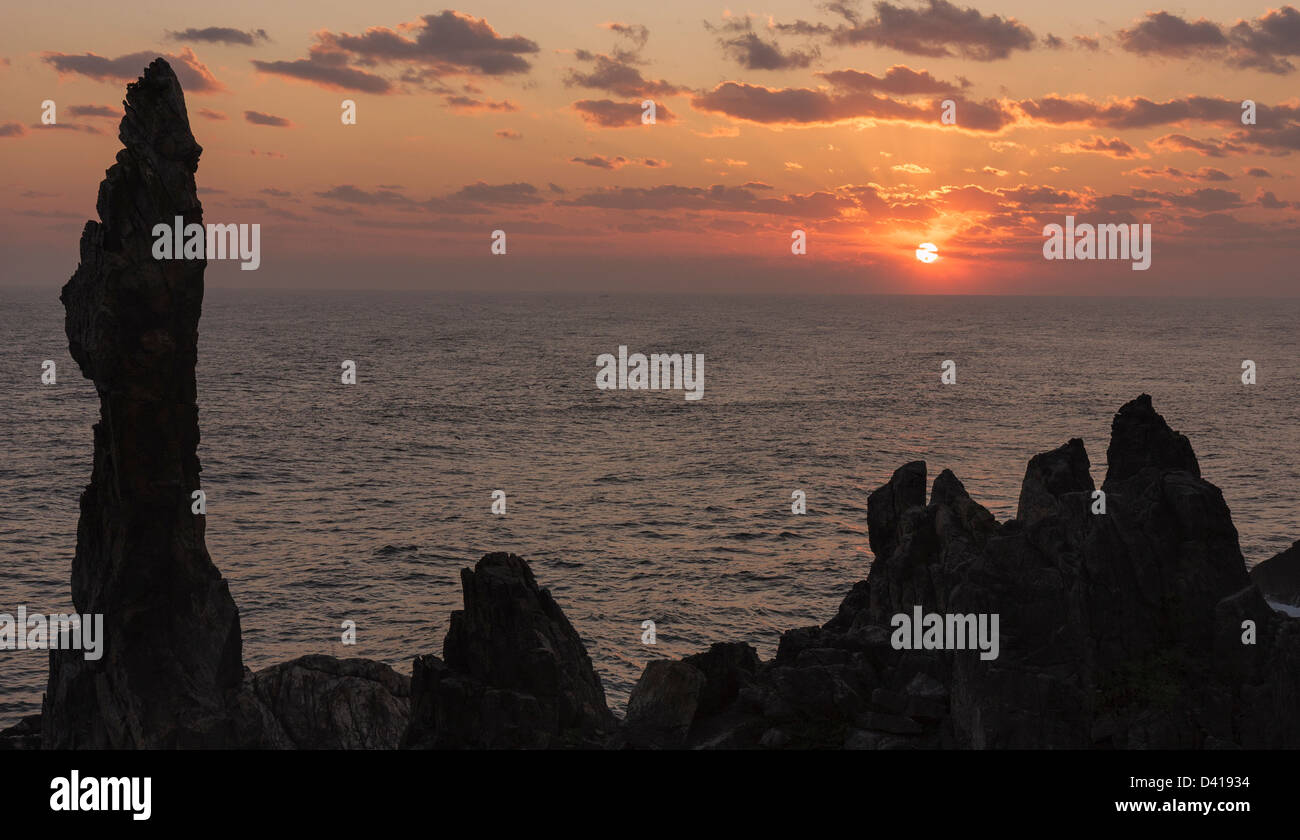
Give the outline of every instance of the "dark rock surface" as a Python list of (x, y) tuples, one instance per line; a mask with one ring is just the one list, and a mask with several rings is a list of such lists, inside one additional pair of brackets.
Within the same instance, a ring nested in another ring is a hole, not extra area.
[(413, 667), (411, 725), (403, 743), (412, 748), (545, 748), (599, 745), (617, 724), (606, 704), (603, 689), (581, 640), (548, 591), (537, 586), (528, 564), (516, 555), (497, 553), (484, 556), (472, 570), (461, 570), (464, 609), (453, 612), (441, 659), (431, 654), (417, 658)]
[(200, 488), (195, 370), (205, 262), (198, 260), (157, 261), (152, 257), (152, 226), (181, 216), (186, 224), (203, 222), (194, 176), (201, 150), (191, 133), (180, 85), (166, 61), (157, 60), (128, 88), (119, 137), (124, 145), (100, 186), (97, 205), (100, 222), (88, 221), (81, 236), (79, 267), (62, 291), (70, 352), (100, 396), (101, 416), (94, 429), (94, 463), (91, 482), (82, 495), (76, 552), (72, 567), (72, 598), (78, 612), (104, 614), (105, 651), (100, 661), (86, 661), (80, 651), (52, 651), (42, 722), (47, 747), (121, 748), (214, 746), (228, 743), (233, 735), (225, 700), (242, 682), (240, 620), (225, 581), (210, 559), (204, 541), (204, 517), (191, 513), (191, 492)]
[(247, 683), (252, 696), (245, 699), (244, 725), (257, 727), (244, 741), (264, 747), (287, 749), (397, 749), (409, 724), (410, 700), (410, 678), (382, 663), (359, 658), (341, 660), (331, 656), (309, 655), (259, 671)]
[[(854, 586), (830, 622), (784, 633), (775, 659), (756, 668), (732, 701), (717, 709), (700, 704), (690, 726), (687, 746), (801, 748), (1180, 748), (1300, 746), (1300, 726), (1294, 713), (1300, 690), (1300, 622), (1276, 614), (1250, 582), (1221, 491), (1201, 478), (1196, 457), (1185, 437), (1171, 430), (1145, 395), (1121, 408), (1112, 425), (1104, 514), (1091, 514), (1093, 484), (1083, 443), (1077, 439), (1032, 459), (1023, 482), (1018, 519), (1002, 524), (972, 499), (951, 472), (941, 472), (925, 502), (925, 464), (908, 463), (868, 499), (869, 538), (876, 557), (868, 580)], [(891, 645), (891, 617), (920, 605), (926, 613), (1000, 615), (1000, 656), (985, 661), (976, 650), (907, 650)], [(645, 698), (665, 694), (669, 712), (680, 712), (682, 699), (667, 692), (646, 691)], [(660, 682), (663, 666), (657, 665), (642, 679)], [(639, 717), (654, 717), (655, 710), (641, 707)]]
[(1277, 603), (1300, 607), (1300, 541), (1296, 541), (1290, 548), (1267, 560), (1261, 562), (1250, 570), (1250, 579), (1266, 598)]

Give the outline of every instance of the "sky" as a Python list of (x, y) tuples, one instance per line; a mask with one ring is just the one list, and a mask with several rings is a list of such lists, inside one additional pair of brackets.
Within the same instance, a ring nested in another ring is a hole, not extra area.
[[(196, 176), (206, 222), (260, 224), (261, 267), (243, 272), (233, 262), (209, 263), (208, 287), (677, 292), (1297, 296), (1300, 193), (1295, 155), (1300, 146), (1300, 10), (1250, 2), (1198, 2), (1170, 5), (923, 0), (815, 3), (783, 0), (750, 7), (690, 2), (464, 2), (451, 9), (410, 2), (77, 2), (15, 5), (0, 35), (0, 285), (60, 286), (75, 268), (80, 229), (93, 214), (97, 186), (115, 155), (124, 89), (156, 55), (168, 58), (184, 86), (192, 130), (204, 150)], [(1151, 267), (1137, 272), (1127, 260), (1045, 260), (1044, 227), (1075, 223), (1151, 225)], [(56, 125), (42, 125), (44, 101), (54, 100)], [(491, 253), (496, 230), (506, 232), (506, 254)], [(342, 121), (344, 99), (355, 103), (356, 124)], [(1255, 102), (1254, 124), (1243, 124), (1244, 100)], [(932, 243), (937, 260), (918, 259), (920, 244)], [(654, 102), (654, 124), (643, 121), (644, 102)]]

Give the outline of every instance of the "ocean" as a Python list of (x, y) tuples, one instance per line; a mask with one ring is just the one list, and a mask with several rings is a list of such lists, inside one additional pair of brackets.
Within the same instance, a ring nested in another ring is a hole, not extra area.
[[(381, 659), (408, 674), (413, 656), (440, 651), (450, 611), (460, 606), (459, 570), (491, 551), (523, 555), (583, 637), (612, 704), (620, 710), (647, 660), (695, 653), (718, 641), (747, 641), (769, 658), (785, 629), (823, 623), (872, 563), (866, 529), (866, 496), (907, 460), (927, 460), (931, 478), (949, 467), (1001, 521), (1012, 517), (1028, 458), (1082, 436), (1100, 484), (1111, 418), (1121, 404), (1146, 391), (1173, 427), (1190, 436), (1206, 478), (1224, 490), (1249, 565), (1281, 552), (1300, 536), (1300, 300), (421, 294), (413, 292), (291, 292), (209, 289), (200, 326), (199, 399), (208, 547), (240, 607), (246, 664), (256, 669), (311, 652)], [(68, 354), (57, 288), (0, 290), (0, 612), (71, 612), (69, 581), (80, 493), (89, 480), (97, 397)], [(627, 351), (704, 354), (704, 398), (688, 402), (681, 391), (599, 390), (596, 357)], [(0, 651), (0, 726), (39, 709), (48, 663), (44, 651)], [(39, 382), (46, 358), (57, 362), (57, 385)], [(357, 385), (340, 384), (342, 361), (355, 361)], [(341, 645), (342, 622), (356, 621), (356, 645)], [(1256, 362), (1258, 383), (1242, 385), (1242, 361)], [(956, 384), (939, 381), (943, 361), (956, 362)], [(790, 512), (795, 490), (806, 493), (807, 514)], [(656, 622), (656, 645), (641, 643), (645, 620)], [(506, 514), (491, 513), (495, 490), (506, 493)]]

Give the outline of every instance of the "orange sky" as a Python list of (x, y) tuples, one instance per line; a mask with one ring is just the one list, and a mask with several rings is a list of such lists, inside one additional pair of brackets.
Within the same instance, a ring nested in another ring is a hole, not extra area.
[[(0, 35), (0, 144), (4, 188), (0, 285), (59, 285), (75, 267), (80, 226), (93, 212), (97, 183), (113, 160), (123, 87), (154, 55), (169, 55), (186, 89), (192, 128), (204, 151), (197, 176), (207, 221), (262, 224), (260, 270), (211, 265), (210, 285), (362, 288), (827, 291), (946, 293), (1296, 295), (1298, 231), (1294, 152), (1300, 148), (1300, 12), (1285, 6), (1200, 2), (1166, 9), (1103, 1), (1076, 15), (1053, 4), (897, 0), (857, 4), (770, 3), (752, 8), (680, 2), (465, 3), (453, 10), (380, 0), (355, 3), (102, 3), (24, 4)], [(1154, 240), (1151, 269), (1136, 273), (1127, 262), (1048, 262), (1042, 257), (1042, 227), (1069, 214), (1082, 222), (1149, 222)], [(941, 259), (925, 266), (913, 256), (920, 242), (935, 242)], [(41, 102), (56, 102), (58, 128), (41, 126)], [(507, 231), (508, 255), (489, 254), (494, 229)], [(791, 254), (791, 231), (807, 231), (808, 254)], [(340, 102), (357, 102), (357, 125), (342, 125)], [(1241, 124), (1243, 99), (1257, 102), (1256, 125)], [(641, 101), (656, 102), (657, 123), (641, 124)], [(939, 121), (944, 99), (956, 101), (956, 125)]]

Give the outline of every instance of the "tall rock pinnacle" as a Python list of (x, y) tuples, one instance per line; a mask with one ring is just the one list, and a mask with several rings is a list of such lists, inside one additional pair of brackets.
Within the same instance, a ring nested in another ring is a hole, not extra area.
[(185, 224), (203, 222), (194, 176), (202, 150), (191, 133), (181, 86), (169, 65), (159, 57), (129, 86), (118, 136), (124, 146), (100, 186), (96, 208), (101, 221), (86, 223), (80, 242), (80, 265), (62, 291), (70, 353), (100, 394), (101, 416), (94, 428), (94, 464), (91, 482), (81, 497), (76, 551), (72, 567), (72, 599), (79, 613), (102, 613), (105, 640), (102, 659), (88, 661), (81, 650), (51, 651), (50, 676), (41, 722), (46, 748), (96, 747), (113, 748), (216, 746), (230, 741), (227, 705), (242, 679), (240, 626), (236, 606), (204, 543), (205, 518), (192, 512), (192, 493), (200, 488), (195, 369), (205, 261), (153, 259), (153, 226), (182, 217)]

